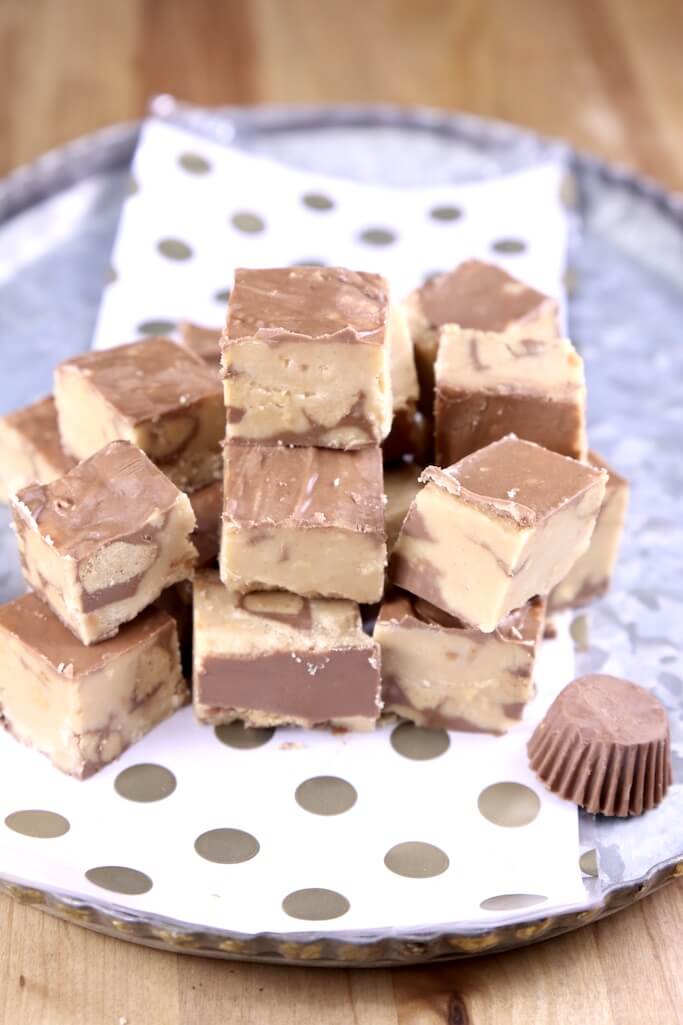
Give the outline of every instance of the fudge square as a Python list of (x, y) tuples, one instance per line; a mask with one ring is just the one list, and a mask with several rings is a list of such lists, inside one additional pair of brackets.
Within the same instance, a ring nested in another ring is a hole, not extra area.
[(353, 449), (380, 443), (390, 430), (392, 415), (388, 291), (386, 282), (378, 275), (337, 268), (298, 267), (275, 269), (237, 269), (228, 309), (228, 321), (221, 342), (228, 439), (245, 442)]
[(558, 306), (554, 300), (530, 287), (495, 265), (476, 260), (467, 260), (451, 271), (434, 277), (407, 297), (404, 304), (415, 348), (415, 355), (420, 386), (422, 411), (429, 416), (432, 412), (434, 381), (434, 366), (437, 354), (439, 328), (448, 323), (465, 328), (523, 336), (532, 339), (551, 339), (559, 334)]
[(564, 455), (583, 460), (587, 453), (585, 418), (585, 385), (583, 361), (568, 339), (542, 340), (448, 326), (441, 329), (436, 367), (435, 426), (436, 464), (447, 467), (474, 451), (511, 433)]
[(608, 590), (615, 565), (627, 511), (629, 495), (629, 483), (592, 450), (588, 455), (588, 461), (592, 466), (604, 469), (608, 474), (605, 495), (588, 549), (574, 564), (567, 575), (550, 593), (548, 601), (549, 609), (555, 611), (570, 607), (579, 607), (599, 598)]
[(545, 618), (545, 601), (538, 597), (504, 617), (493, 632), (485, 633), (468, 626), (422, 599), (395, 590), (382, 605), (373, 636), (381, 646), (384, 712), (393, 712), (423, 727), (502, 734), (521, 719), (525, 705), (534, 695), (533, 671), (536, 653), (541, 641)]
[(220, 384), (214, 372), (200, 359), (168, 339), (152, 338), (103, 351), (90, 352), (65, 361), (55, 370), (55, 397), (62, 443), (67, 451), (79, 459), (87, 458), (111, 440), (127, 440), (141, 448), (179, 488), (192, 491), (221, 476), (220, 444), (224, 434), (224, 414)]
[(420, 477), (426, 485), (418, 494), (411, 507), (393, 553), (390, 572), (393, 583), (484, 632), (492, 632), (502, 618), (534, 596), (547, 594), (565, 575), (588, 546), (603, 499), (607, 472), (550, 451), (511, 435), (472, 454), (445, 470), (429, 466)]
[(383, 591), (386, 560), (382, 458), (377, 446), (346, 452), (326, 449), (225, 444), (224, 502), (220, 558), (220, 575), (227, 588), (242, 592), (265, 590), (288, 590), (301, 595), (345, 598), (368, 604), (379, 600)]
[(50, 396), (0, 418), (0, 450), (2, 457), (0, 464), (0, 501), (8, 502), (11, 495), (33, 480), (48, 482), (65, 473), (75, 464), (75, 460), (64, 452), (60, 443), (54, 399)]
[(172, 618), (158, 609), (147, 609), (115, 637), (95, 647), (83, 647), (44, 603), (31, 593), (0, 607), (0, 720), (15, 738), (47, 755), (57, 768), (81, 779), (89, 776), (111, 761), (188, 700), (188, 690), (180, 670), (176, 624)]
[(356, 730), (372, 730), (381, 711), (379, 647), (363, 631), (358, 607), (353, 601), (309, 599), (286, 592), (263, 592), (244, 595), (226, 590), (213, 570), (198, 573), (194, 586), (193, 700), (196, 717), (203, 722), (222, 725), (241, 718), (247, 726), (261, 727), (291, 724), (308, 727), (325, 724)]
[(192, 576), (197, 553), (189, 538), (196, 524), (189, 499), (135, 446), (123, 441), (110, 444), (50, 484), (32, 484), (21, 490), (11, 501), (24, 578), (31, 587), (85, 646), (115, 635), (121, 624), (131, 620), (169, 585)]

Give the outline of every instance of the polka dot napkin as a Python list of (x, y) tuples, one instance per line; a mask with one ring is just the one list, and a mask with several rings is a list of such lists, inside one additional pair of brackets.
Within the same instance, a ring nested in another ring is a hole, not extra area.
[(145, 333), (172, 333), (179, 320), (188, 319), (210, 326), (223, 324), (234, 267), (309, 264), (336, 264), (385, 274), (399, 297), (434, 274), (473, 256), (494, 261), (534, 286), (561, 299), (569, 223), (559, 194), (564, 171), (558, 163), (546, 163), (486, 182), (425, 188), (386, 188), (337, 179), (292, 168), (221, 145), (164, 121), (153, 119), (145, 123), (132, 169), (131, 192), (124, 206), (94, 340), (95, 348), (127, 342)]
[[(523, 723), (501, 738), (423, 730), (393, 722), (365, 735), (283, 729), (246, 734), (240, 727), (212, 729), (195, 723), (190, 708), (181, 711), (85, 784), (62, 776), (43, 759), (0, 731), (0, 762), (14, 783), (0, 792), (0, 815), (5, 823), (2, 874), (37, 885), (201, 925), (243, 932), (391, 928), (401, 931), (456, 922), (489, 924), (504, 917), (544, 914), (585, 901), (576, 809), (545, 791), (528, 768), (525, 747), (530, 731), (573, 672), (572, 644), (565, 623), (558, 621), (558, 638), (543, 644), (536, 673), (538, 693)], [(142, 130), (94, 343), (107, 347), (149, 332), (171, 332), (184, 317), (213, 326), (222, 323), (234, 266), (333, 262), (387, 274), (399, 296), (433, 273), (473, 255), (496, 260), (539, 288), (560, 296), (568, 227), (557, 195), (563, 170), (549, 163), (488, 183), (424, 189), (381, 189), (296, 170), (216, 144), (170, 124), (151, 119)]]

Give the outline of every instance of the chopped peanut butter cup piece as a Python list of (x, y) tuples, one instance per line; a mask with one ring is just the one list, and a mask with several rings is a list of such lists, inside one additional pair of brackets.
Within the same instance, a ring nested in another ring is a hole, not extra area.
[(10, 496), (32, 481), (47, 483), (67, 472), (75, 463), (75, 459), (65, 453), (60, 442), (55, 405), (52, 397), (47, 397), (0, 418), (0, 501), (9, 502)]
[(486, 332), (500, 332), (529, 339), (549, 339), (559, 335), (558, 308), (554, 300), (530, 287), (494, 265), (477, 260), (467, 260), (451, 271), (435, 277), (409, 295), (404, 304), (414, 344), (421, 397), (421, 410), (428, 416), (432, 415), (434, 388), (434, 369), (439, 343), (439, 329), (447, 323)]
[(586, 455), (584, 362), (567, 339), (542, 340), (447, 326), (441, 329), (436, 367), (435, 423), (437, 465), (447, 466), (510, 433), (561, 454), (582, 460)]
[(196, 523), (188, 497), (179, 491), (138, 448), (126, 442), (114, 442), (48, 485), (32, 484), (21, 490), (11, 501), (24, 576), (27, 582), (85, 646), (115, 635), (121, 624), (130, 620), (160, 595), (167, 586), (192, 576), (197, 553), (189, 538)]
[(225, 492), (220, 559), (221, 578), (229, 589), (244, 592), (256, 590), (282, 589), (308, 596), (338, 597), (368, 603), (379, 600), (383, 590), (386, 559), (381, 450), (375, 446), (345, 453), (329, 449), (225, 444)]
[(422, 599), (396, 590), (382, 605), (373, 636), (381, 646), (384, 711), (395, 713), (423, 727), (502, 734), (521, 719), (525, 705), (534, 695), (533, 670), (536, 653), (542, 637), (545, 615), (544, 599), (535, 598), (503, 619), (493, 632), (485, 633), (468, 626)]
[(0, 606), (0, 717), (13, 737), (47, 755), (58, 769), (79, 778), (86, 778), (108, 763), (188, 700), (188, 690), (180, 670), (177, 634), (174, 619), (158, 609), (147, 609), (133, 622), (123, 627), (117, 636), (94, 647), (83, 647), (43, 602), (31, 594)]
[(420, 479), (426, 484), (413, 502), (392, 555), (390, 574), (392, 582), (484, 632), (491, 632), (509, 612), (524, 605), (533, 595), (548, 593), (565, 575), (589, 544), (605, 489), (606, 472), (511, 436), (478, 451), (445, 470), (429, 466)]
[(194, 708), (198, 720), (218, 725), (240, 719), (253, 728), (290, 724), (308, 727), (326, 724), (357, 730), (372, 730), (381, 710), (379, 647), (363, 631), (358, 607), (353, 601), (310, 599), (286, 592), (265, 592), (242, 595), (225, 589), (215, 572), (201, 571), (194, 584)]
[(55, 397), (62, 443), (67, 451), (79, 459), (86, 458), (112, 440), (126, 440), (138, 446), (180, 488), (190, 492), (222, 476), (220, 444), (224, 435), (224, 415), (220, 382), (203, 361), (168, 339), (152, 338), (102, 351), (94, 351), (63, 362), (55, 371)]
[(381, 276), (338, 268), (299, 267), (262, 270), (237, 269), (228, 310), (227, 325), (221, 340), (225, 403), (227, 410), (227, 437), (232, 441), (352, 449), (380, 443), (390, 431), (392, 411), (390, 368), (390, 323), (387, 286)]
[(217, 559), (220, 545), (221, 523), (223, 504), (223, 481), (216, 481), (188, 495), (196, 520), (196, 526), (191, 536), (191, 540), (197, 550), (198, 555), (197, 566), (202, 567)]

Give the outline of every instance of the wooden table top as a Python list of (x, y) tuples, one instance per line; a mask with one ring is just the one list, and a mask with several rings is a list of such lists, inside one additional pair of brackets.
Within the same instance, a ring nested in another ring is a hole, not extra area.
[[(683, 189), (683, 81), (680, 50), (681, 0), (443, 0), (195, 0), (0, 0), (0, 174), (68, 139), (110, 123), (142, 115), (148, 96), (162, 91), (202, 104), (274, 102), (390, 102), (440, 106), (511, 120), (634, 167), (674, 188)], [(573, 934), (523, 950), (432, 967), (385, 970), (349, 969), (293, 969), (213, 961), (147, 950), (69, 925), (0, 898), (0, 1025), (293, 1025), (555, 1025), (668, 1025), (683, 1021), (683, 886), (680, 881), (617, 915)]]

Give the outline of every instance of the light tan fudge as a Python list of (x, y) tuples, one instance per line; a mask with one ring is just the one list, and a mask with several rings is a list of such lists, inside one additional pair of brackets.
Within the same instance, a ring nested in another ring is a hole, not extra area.
[(349, 449), (379, 444), (391, 430), (392, 398), (390, 374), (389, 309), (387, 284), (380, 276), (337, 268), (295, 267), (266, 270), (237, 269), (221, 343), (228, 439), (235, 441)]
[(599, 512), (594, 532), (589, 547), (573, 566), (567, 575), (551, 592), (548, 599), (549, 609), (555, 611), (570, 607), (579, 607), (598, 599), (608, 590), (616, 562), (628, 506), (629, 494), (629, 483), (621, 476), (596, 453), (591, 451), (588, 455), (588, 461), (592, 466), (604, 469), (608, 474), (605, 496)]
[(55, 371), (55, 397), (62, 443), (67, 451), (79, 459), (87, 458), (112, 440), (126, 440), (138, 446), (181, 489), (191, 492), (220, 477), (222, 468), (220, 446), (224, 433), (224, 413), (220, 383), (205, 362), (168, 339), (153, 338), (103, 351), (94, 351), (63, 362)]
[(92, 648), (82, 646), (37, 596), (30, 594), (0, 606), (0, 720), (15, 738), (47, 755), (58, 769), (82, 779), (95, 773), (187, 701), (188, 690), (180, 670), (176, 625), (171, 617), (157, 609), (146, 610), (114, 638)]
[(419, 477), (424, 468), (411, 462), (384, 470), (384, 489), (386, 498), (385, 511), (385, 529), (387, 540), (387, 547), (389, 554), (393, 550), (405, 518), (414, 499), (420, 489)]
[(10, 496), (32, 481), (36, 480), (47, 483), (66, 472), (75, 464), (75, 460), (64, 452), (60, 442), (54, 401), (50, 396), (0, 418), (0, 502), (9, 502)]
[(381, 647), (384, 710), (404, 717), (423, 727), (501, 734), (521, 720), (526, 703), (534, 696), (533, 671), (536, 653), (541, 642), (545, 617), (545, 600), (535, 598), (503, 619), (493, 632), (485, 633), (470, 627), (420, 598), (396, 590), (382, 605), (373, 635)]
[(179, 344), (190, 352), (204, 361), (216, 374), (220, 379), (220, 346), (221, 328), (210, 328), (187, 321), (182, 321), (179, 326)]
[(422, 453), (423, 439), (422, 422), (416, 415), (419, 388), (415, 363), (413, 344), (404, 310), (400, 305), (393, 304), (390, 310), (390, 362), (393, 405), (393, 417), (391, 429), (382, 446), (385, 464), (390, 464), (399, 460), (406, 456), (416, 456)]
[(247, 726), (262, 727), (290, 724), (308, 727), (324, 724), (355, 730), (372, 730), (381, 711), (379, 647), (363, 631), (358, 607), (353, 601), (309, 599), (285, 592), (266, 592), (243, 595), (226, 590), (215, 572), (201, 571), (194, 584), (194, 708), (198, 720), (216, 725), (242, 719)]
[(11, 501), (24, 578), (33, 589), (85, 646), (115, 635), (121, 624), (131, 620), (172, 584), (192, 576), (197, 553), (189, 539), (196, 522), (188, 497), (177, 489), (140, 450), (126, 442), (114, 442), (48, 485), (33, 484), (21, 490)]
[(224, 451), (225, 459), (224, 505), (220, 558), (220, 575), (227, 588), (242, 592), (281, 589), (312, 597), (339, 597), (367, 603), (378, 601), (383, 591), (386, 557), (381, 451), (378, 446), (345, 453), (329, 449), (239, 445), (227, 444)]
[(524, 605), (532, 596), (546, 594), (559, 582), (588, 547), (604, 494), (608, 473), (511, 436), (478, 451), (445, 470), (430, 466), (420, 477), (426, 486), (419, 492), (407, 516), (391, 559), (390, 574), (393, 583), (484, 632), (491, 632), (509, 612)]
[(435, 417), (436, 461), (439, 466), (448, 466), (474, 451), (511, 433), (572, 458), (585, 459), (587, 452), (585, 417), (586, 388), (583, 361), (568, 339), (539, 340), (449, 326), (440, 330), (436, 374)]
[(434, 392), (434, 368), (439, 344), (439, 329), (447, 324), (489, 332), (504, 332), (512, 336), (530, 339), (550, 339), (559, 335), (559, 313), (556, 301), (510, 275), (497, 266), (477, 260), (466, 260), (453, 270), (434, 277), (407, 297), (404, 304), (413, 340), (420, 388), (420, 407), (427, 417), (432, 415)]

